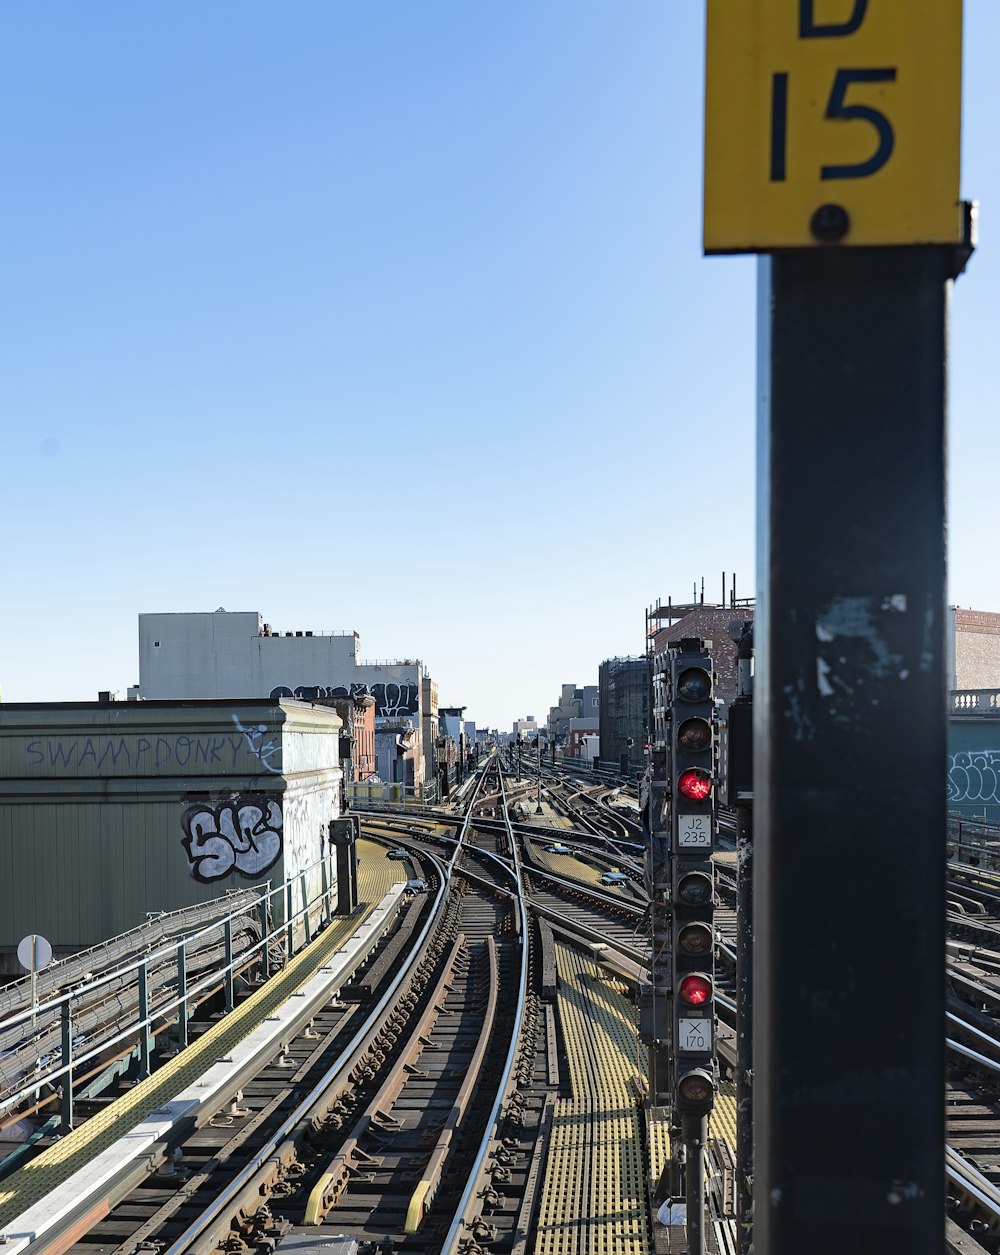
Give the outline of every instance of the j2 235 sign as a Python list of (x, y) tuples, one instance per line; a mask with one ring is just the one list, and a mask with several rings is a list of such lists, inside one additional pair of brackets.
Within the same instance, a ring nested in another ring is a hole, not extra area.
[(959, 190), (962, 0), (708, 0), (705, 144), (705, 249), (710, 252), (768, 251), (836, 244), (880, 245), (960, 242), (964, 228)]

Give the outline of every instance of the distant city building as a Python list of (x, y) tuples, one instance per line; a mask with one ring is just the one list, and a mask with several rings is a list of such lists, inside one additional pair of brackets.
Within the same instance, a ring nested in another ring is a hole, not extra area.
[(456, 745), (460, 745), (464, 732), (464, 715), (465, 707), (439, 707), (439, 728), (441, 733), (450, 737), (455, 741)]
[(568, 724), (563, 751), (565, 756), (571, 758), (583, 758), (585, 741), (592, 743), (595, 739), (599, 741), (599, 723), (596, 717), (589, 718), (570, 719)]
[(400, 717), (384, 717), (375, 721), (375, 745), (378, 777), (384, 784), (398, 784), (412, 790), (421, 783), (423, 775), (423, 760), (419, 733), (411, 719)]
[(129, 694), (144, 699), (292, 698), (307, 701), (351, 696), (359, 692), (374, 697), (376, 728), (386, 721), (408, 721), (414, 733), (407, 774), (418, 787), (433, 770), (433, 742), (437, 718), (437, 690), (419, 659), (378, 662), (359, 661), (359, 633), (275, 632), (258, 612), (230, 612), (220, 609), (214, 612), (139, 614), (140, 684)]
[(629, 656), (612, 658), (601, 663), (599, 669), (599, 729), (601, 762), (618, 766), (624, 761), (632, 768), (641, 767), (645, 763), (644, 749), (651, 727), (651, 709), (652, 687), (650, 659), (644, 657)]
[(525, 740), (529, 739), (533, 739), (537, 736), (539, 729), (534, 716), (530, 715), (523, 719), (519, 719), (514, 722), (512, 735), (515, 742), (518, 736), (522, 736)]
[(435, 747), (439, 733), (438, 714), (438, 685), (424, 672), (421, 688), (421, 701), (422, 735), (424, 762), (424, 782), (434, 782), (436, 770), (435, 757)]
[(246, 886), (293, 881), (296, 911), (304, 887), (309, 897), (322, 890), (321, 867), (305, 874), (325, 854), (329, 821), (340, 816), (342, 774), (339, 761), (341, 721), (335, 709), (287, 699), (21, 704), (0, 705), (0, 865), (6, 869), (0, 888), (0, 972), (19, 974), (14, 955), (20, 938), (33, 932), (47, 937), (57, 956), (85, 949), (145, 922), (147, 915), (181, 909)]
[(599, 691), (597, 685), (579, 687), (573, 684), (562, 684), (559, 702), (550, 709), (547, 722), (548, 735), (558, 742), (565, 741), (571, 720), (578, 719), (597, 721), (599, 712)]
[(330, 706), (336, 711), (342, 722), (340, 741), (340, 759), (345, 783), (357, 783), (367, 781), (377, 774), (377, 765), (375, 743), (375, 698), (357, 692), (353, 697), (319, 699), (317, 704)]

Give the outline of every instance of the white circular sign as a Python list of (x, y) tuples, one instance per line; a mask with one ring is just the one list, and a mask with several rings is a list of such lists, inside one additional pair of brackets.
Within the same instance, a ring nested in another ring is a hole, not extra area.
[(31, 934), (23, 938), (17, 947), (17, 957), (23, 968), (30, 972), (42, 970), (51, 962), (53, 954), (51, 945), (43, 936)]

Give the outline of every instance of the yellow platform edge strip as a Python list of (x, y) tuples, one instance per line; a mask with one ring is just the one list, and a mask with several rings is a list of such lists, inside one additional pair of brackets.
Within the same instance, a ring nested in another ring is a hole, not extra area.
[(291, 995), (313, 972), (361, 926), (389, 890), (404, 879), (399, 865), (385, 860), (383, 848), (365, 840), (358, 842), (360, 911), (348, 918), (337, 919), (275, 976), (186, 1049), (109, 1106), (51, 1146), (11, 1176), (0, 1189), (0, 1230), (67, 1181), (72, 1175), (177, 1094), (235, 1046)]

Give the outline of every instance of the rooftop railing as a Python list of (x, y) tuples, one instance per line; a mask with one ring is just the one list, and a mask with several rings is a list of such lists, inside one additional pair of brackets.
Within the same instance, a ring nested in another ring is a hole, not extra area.
[(949, 706), (951, 714), (974, 714), (1000, 717), (1000, 689), (960, 689), (949, 692)]

